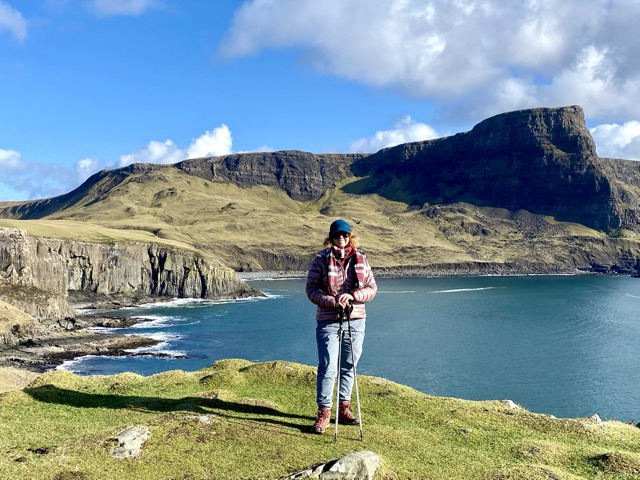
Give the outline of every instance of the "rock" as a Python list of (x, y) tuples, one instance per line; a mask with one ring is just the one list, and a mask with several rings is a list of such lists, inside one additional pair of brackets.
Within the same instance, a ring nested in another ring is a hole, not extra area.
[(141, 453), (143, 445), (150, 436), (149, 433), (149, 428), (145, 426), (140, 426), (136, 427), (130, 427), (118, 433), (114, 439), (118, 445), (111, 449), (110, 455), (116, 458), (122, 459), (127, 458), (132, 458), (137, 456)]
[(513, 400), (501, 400), (501, 403), (506, 406), (510, 409), (514, 409), (518, 407), (519, 406), (512, 401)]
[(279, 151), (275, 152), (247, 153), (186, 160), (175, 165), (175, 167), (191, 175), (213, 181), (236, 184), (241, 187), (249, 187), (259, 185), (278, 187), (285, 191), (292, 199), (305, 201), (319, 199), (325, 191), (350, 174), (349, 165), (354, 161), (366, 156), (362, 154), (315, 154), (298, 151)]
[(68, 291), (83, 291), (105, 296), (118, 295), (162, 296), (188, 298), (207, 298), (234, 297), (255, 294), (253, 290), (230, 269), (215, 261), (198, 254), (154, 244), (127, 243), (97, 244), (29, 236), (23, 229), (0, 228), (0, 298), (39, 320), (56, 322), (75, 316), (75, 311), (68, 305)]
[(381, 461), (379, 456), (373, 452), (369, 451), (362, 451), (352, 453), (340, 458), (327, 463), (315, 466), (309, 469), (295, 474), (286, 478), (291, 479), (301, 479), (310, 478), (324, 480), (336, 480), (340, 479), (363, 480), (372, 480), (379, 466)]
[(597, 413), (592, 416), (588, 419), (598, 425), (602, 425), (603, 424), (603, 420), (601, 419)]

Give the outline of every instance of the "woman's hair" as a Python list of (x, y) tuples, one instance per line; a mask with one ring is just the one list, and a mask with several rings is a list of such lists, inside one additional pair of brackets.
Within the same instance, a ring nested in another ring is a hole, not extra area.
[[(349, 246), (355, 249), (359, 247), (359, 239), (357, 235), (351, 232), (349, 242)], [(333, 246), (333, 240), (329, 235), (324, 241), (324, 247), (329, 248)]]

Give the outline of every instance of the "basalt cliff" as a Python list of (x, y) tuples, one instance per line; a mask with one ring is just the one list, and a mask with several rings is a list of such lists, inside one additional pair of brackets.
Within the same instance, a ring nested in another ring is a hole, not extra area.
[(0, 298), (40, 318), (70, 316), (65, 297), (70, 292), (121, 295), (206, 297), (246, 295), (251, 290), (233, 271), (271, 271), (304, 272), (315, 251), (322, 247), (328, 224), (339, 216), (352, 222), (374, 267), (381, 274), (567, 273), (581, 270), (631, 274), (640, 273), (640, 162), (599, 157), (579, 106), (512, 111), (484, 120), (469, 131), (434, 140), (399, 145), (371, 154), (315, 154), (297, 151), (249, 153), (186, 160), (172, 165), (136, 164), (95, 174), (77, 189), (59, 197), (25, 202), (0, 202), (0, 262)]
[[(17, 308), (43, 325), (60, 325), (65, 320), (73, 319), (77, 314), (69, 303), (69, 295), (88, 304), (107, 301), (115, 305), (123, 305), (151, 297), (186, 297), (208, 299), (214, 298), (248, 296), (256, 293), (230, 269), (200, 255), (154, 244), (144, 244), (129, 242), (106, 244), (90, 243), (29, 236), (23, 229), (0, 228), (0, 302)], [(7, 317), (4, 334), (0, 336), (0, 343), (11, 341), (11, 336), (26, 334), (33, 325), (16, 317), (14, 323)]]
[[(582, 108), (574, 107), (526, 110), (502, 114), (479, 123), (471, 131), (436, 140), (406, 144), (386, 149), (353, 163), (353, 172), (357, 175), (369, 177), (364, 191), (377, 192), (396, 200), (408, 197), (419, 203), (444, 204), (464, 202), (479, 206), (501, 207), (511, 211), (526, 210), (533, 213), (552, 216), (557, 220), (579, 223), (597, 230), (610, 231), (621, 228), (639, 229), (640, 223), (640, 162), (599, 158), (592, 138), (585, 125)], [(401, 183), (402, 189), (387, 187)]]

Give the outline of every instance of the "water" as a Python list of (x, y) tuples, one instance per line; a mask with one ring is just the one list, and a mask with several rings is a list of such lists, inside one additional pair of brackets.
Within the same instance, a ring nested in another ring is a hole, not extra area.
[[(367, 335), (358, 373), (383, 377), (433, 395), (450, 396), (474, 400), (510, 399), (532, 411), (564, 417), (588, 417), (595, 413), (606, 419), (640, 420), (640, 383), (636, 380), (640, 367), (640, 278), (582, 275), (565, 276), (378, 279), (379, 294), (368, 306)], [(154, 321), (118, 331), (152, 336), (164, 341), (150, 353), (161, 351), (169, 357), (87, 357), (65, 364), (65, 368), (81, 374), (110, 374), (127, 370), (146, 375), (173, 369), (197, 370), (225, 358), (242, 358), (253, 361), (288, 360), (315, 366), (314, 307), (304, 295), (304, 279), (251, 282), (253, 286), (269, 294), (268, 298), (221, 302), (184, 300), (119, 311), (120, 315), (150, 318)]]

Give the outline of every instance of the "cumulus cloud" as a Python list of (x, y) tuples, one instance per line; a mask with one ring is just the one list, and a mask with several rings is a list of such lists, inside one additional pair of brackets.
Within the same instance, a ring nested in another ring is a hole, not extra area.
[(228, 127), (224, 123), (221, 126), (206, 132), (193, 140), (187, 148), (181, 148), (175, 144), (172, 140), (168, 139), (163, 142), (157, 141), (151, 141), (144, 147), (138, 151), (120, 156), (118, 163), (120, 167), (135, 163), (147, 163), (170, 164), (176, 163), (189, 158), (196, 158), (210, 156), (218, 156), (232, 153), (232, 136)]
[(51, 165), (40, 162), (24, 160), (20, 151), (0, 149), (0, 170), (2, 174), (0, 181), (0, 201), (11, 200), (23, 200), (56, 196), (75, 188), (73, 172), (57, 165)]
[(12, 34), (15, 39), (21, 42), (27, 37), (27, 22), (19, 11), (15, 9), (5, 2), (0, 0), (0, 32), (7, 30)]
[(184, 151), (178, 147), (169, 139), (163, 142), (157, 141), (151, 141), (144, 147), (138, 151), (120, 156), (118, 163), (119, 167), (135, 163), (156, 163), (165, 164), (176, 163), (184, 159)]
[(422, 123), (417, 123), (409, 116), (405, 116), (396, 124), (394, 129), (379, 131), (375, 133), (372, 137), (359, 139), (351, 143), (350, 148), (351, 152), (366, 153), (375, 152), (383, 148), (394, 146), (399, 144), (432, 139), (439, 137), (438, 133), (430, 126)]
[(477, 120), (502, 111), (522, 108), (579, 104), (595, 118), (640, 118), (640, 43), (635, 32), (640, 21), (640, 2), (625, 0), (618, 2), (605, 1), (559, 0), (508, 2), (501, 0), (332, 0), (253, 0), (245, 2), (236, 12), (231, 26), (220, 48), (222, 53), (230, 57), (254, 54), (264, 49), (292, 49), (300, 53), (301, 60), (323, 72), (374, 86), (399, 88), (412, 95), (430, 98), (459, 119)]
[(82, 182), (95, 173), (99, 171), (102, 167), (101, 162), (96, 158), (86, 157), (76, 162), (75, 166), (75, 170), (76, 176), (79, 182)]
[(194, 140), (192, 142), (188, 149), (186, 158), (197, 158), (209, 156), (216, 156), (229, 154), (232, 150), (232, 136), (230, 130), (226, 125), (222, 124), (220, 127), (216, 128), (212, 131), (207, 131), (202, 135)]
[(636, 121), (630, 121), (621, 125), (617, 124), (605, 124), (592, 128), (590, 131), (597, 146), (597, 150), (600, 157), (629, 159), (632, 160), (640, 160), (640, 122)]
[(14, 150), (8, 150), (0, 149), (0, 170), (6, 171), (17, 171), (25, 168), (25, 164), (22, 162), (20, 153)]
[(157, 7), (159, 3), (158, 0), (91, 0), (90, 6), (94, 12), (100, 15), (107, 16), (116, 16), (120, 15), (137, 16), (152, 8)]

